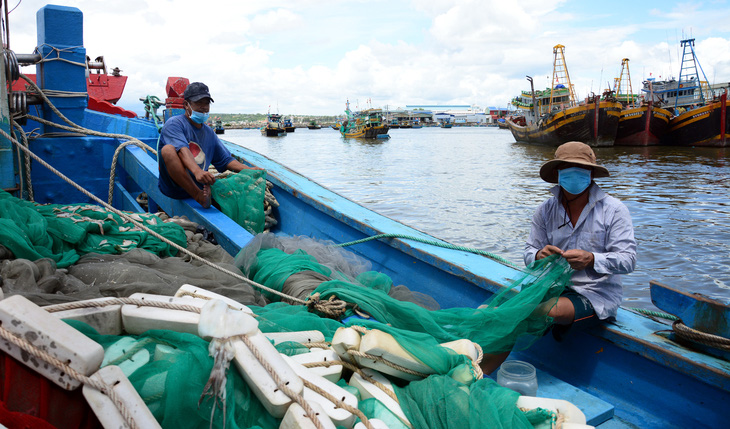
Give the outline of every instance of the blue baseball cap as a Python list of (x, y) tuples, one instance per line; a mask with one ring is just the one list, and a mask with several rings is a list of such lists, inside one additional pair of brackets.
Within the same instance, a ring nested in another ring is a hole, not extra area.
[(186, 88), (184, 92), (183, 97), (186, 101), (195, 102), (200, 100), (204, 98), (209, 98), (211, 102), (214, 102), (210, 95), (209, 91), (208, 86), (201, 82), (194, 82), (189, 84)]

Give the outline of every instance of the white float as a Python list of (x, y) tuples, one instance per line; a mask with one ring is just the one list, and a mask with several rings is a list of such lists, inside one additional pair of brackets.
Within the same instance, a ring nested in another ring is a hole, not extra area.
[(570, 402), (563, 400), (548, 398), (526, 396), (522, 395), (517, 399), (516, 406), (519, 408), (529, 410), (540, 408), (548, 410), (554, 413), (559, 413), (564, 417), (563, 429), (593, 429), (593, 426), (587, 425), (584, 413), (576, 406)]
[(263, 334), (277, 345), (281, 343), (290, 341), (302, 344), (313, 343), (323, 343), (325, 339), (324, 334), (319, 331), (313, 330), (309, 331), (278, 332), (270, 332)]
[[(300, 364), (304, 365), (310, 363), (340, 361), (339, 356), (332, 350), (316, 349), (318, 350), (310, 350), (310, 352), (291, 356), (291, 359)], [(342, 365), (332, 365), (328, 366), (307, 367), (309, 370), (335, 383), (341, 378), (343, 367)]]
[[(332, 382), (316, 374), (287, 356), (282, 355), (284, 359), (292, 368), (298, 376), (321, 389), (339, 400), (354, 408), (358, 407), (358, 400), (354, 395)], [(305, 387), (303, 395), (304, 399), (310, 402), (315, 402), (319, 403), (330, 418), (337, 426), (344, 426), (348, 428), (352, 428), (356, 417), (354, 414), (338, 406), (315, 391)]]
[[(104, 357), (104, 350), (100, 345), (22, 296), (15, 295), (0, 301), (0, 326), (68, 365), (76, 371), (84, 375), (89, 376), (98, 370)], [(78, 387), (80, 383), (61, 370), (25, 352), (6, 340), (2, 340), (0, 344), (1, 349), (30, 368), (67, 390), (72, 390)]]
[(200, 287), (188, 284), (183, 284), (176, 292), (174, 296), (179, 298), (186, 297), (208, 300), (216, 299), (221, 300), (228, 304), (231, 308), (243, 311), (253, 315), (253, 311), (248, 307), (232, 299), (216, 293), (207, 290)]
[[(248, 385), (270, 414), (278, 419), (283, 417), (292, 400), (279, 389), (273, 379), (251, 351), (242, 340), (234, 340), (233, 345), (235, 352), (234, 363)], [(285, 361), (282, 356), (259, 330), (257, 333), (248, 337), (254, 347), (258, 350), (262, 357), (275, 372), (286, 386), (294, 392), (301, 395), (304, 387), (302, 381)]]
[[(349, 385), (357, 388), (360, 394), (362, 400), (374, 398), (379, 401), (402, 421), (406, 426), (413, 427), (410, 423), (398, 402), (391, 397), (378, 386), (365, 379), (359, 373), (354, 373), (349, 381)], [(394, 392), (391, 382), (384, 376), (378, 372), (364, 367), (361, 371), (366, 375), (382, 385), (393, 394)]]
[[(303, 408), (297, 403), (292, 403), (288, 409), (278, 429), (315, 429), (316, 427), (306, 414)], [(327, 415), (319, 404), (315, 403), (309, 403), (309, 405), (317, 415), (317, 418), (324, 429), (336, 429), (335, 425)]]
[[(150, 429), (161, 428), (158, 423), (131, 383), (118, 366), (110, 365), (99, 370), (91, 377), (101, 381), (114, 391), (129, 413), (136, 426), (140, 428)], [(84, 386), (82, 392), (87, 401), (104, 428), (129, 428), (128, 424), (110, 397), (89, 386)]]
[(349, 327), (341, 327), (336, 330), (332, 340), (332, 347), (339, 356), (344, 361), (353, 363), (352, 357), (347, 351), (351, 349), (358, 350), (360, 345), (361, 338), (361, 334), (353, 328)]
[[(139, 335), (149, 330), (162, 329), (198, 335), (198, 326), (200, 315), (194, 312), (146, 306), (124, 305), (121, 311), (124, 329), (128, 334)], [(174, 297), (140, 293), (135, 293), (129, 298), (158, 302), (193, 306), (201, 309), (209, 300), (189, 297)]]

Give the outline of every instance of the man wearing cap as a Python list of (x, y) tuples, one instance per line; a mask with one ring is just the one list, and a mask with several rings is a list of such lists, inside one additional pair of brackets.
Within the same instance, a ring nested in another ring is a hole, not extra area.
[(193, 82), (187, 86), (183, 94), (185, 114), (175, 116), (167, 120), (162, 129), (158, 148), (159, 178), (158, 186), (162, 193), (172, 198), (179, 199), (192, 197), (206, 209), (211, 205), (210, 186), (215, 182), (215, 178), (207, 169), (212, 163), (219, 172), (227, 170), (238, 172), (249, 168), (235, 159), (225, 147), (212, 129), (206, 124), (209, 114), (210, 104), (213, 100), (206, 85), (200, 82)]
[(524, 261), (528, 266), (535, 261), (557, 253), (565, 258), (574, 270), (571, 287), (564, 292), (549, 313), (556, 323), (552, 334), (559, 340), (573, 324), (580, 329), (597, 325), (602, 321), (616, 316), (618, 308), (622, 300), (622, 287), (620, 275), (633, 272), (636, 261), (636, 245), (630, 213), (622, 202), (604, 192), (592, 179), (610, 176), (608, 170), (596, 163), (596, 157), (590, 146), (580, 142), (569, 142), (557, 147), (554, 159), (547, 162), (540, 169), (540, 177), (547, 182), (559, 184), (551, 189), (554, 196), (542, 203), (534, 214), (530, 234), (525, 246)]

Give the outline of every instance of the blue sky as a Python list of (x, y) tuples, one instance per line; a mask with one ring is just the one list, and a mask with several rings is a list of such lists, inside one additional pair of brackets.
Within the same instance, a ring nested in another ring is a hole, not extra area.
[[(730, 81), (730, 6), (726, 0), (683, 2), (526, 0), (515, 2), (488, 0), (268, 0), (123, 0), (58, 0), (55, 4), (78, 7), (84, 14), (85, 44), (89, 57), (104, 56), (110, 67), (119, 66), (129, 78), (121, 106), (141, 113), (139, 98), (152, 94), (164, 99), (167, 76), (180, 76), (209, 84), (215, 100), (214, 113), (261, 113), (271, 107), (283, 114), (341, 114), (347, 99), (362, 106), (371, 98), (373, 107), (402, 107), (408, 104), (475, 104), (479, 106), (507, 106), (510, 99), (529, 86), (524, 75), (534, 76), (537, 89), (546, 87), (551, 79), (554, 44), (564, 44), (567, 67), (579, 97), (603, 90), (620, 72), (622, 58), (629, 57), (633, 87), (636, 93), (645, 77), (678, 75), (679, 39), (695, 37), (698, 58), (710, 82)], [(32, 53), (36, 43), (35, 14), (44, 1), (24, 0), (10, 16), (11, 48), (19, 53)]]

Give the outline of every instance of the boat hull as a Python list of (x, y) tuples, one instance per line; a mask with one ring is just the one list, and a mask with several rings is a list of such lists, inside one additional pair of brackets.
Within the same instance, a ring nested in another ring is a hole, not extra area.
[(540, 119), (537, 124), (529, 123), (524, 126), (520, 126), (509, 120), (507, 122), (515, 140), (521, 142), (557, 146), (569, 141), (580, 141), (595, 147), (613, 146), (616, 138), (620, 113), (622, 108), (620, 103), (611, 101), (601, 101), (572, 107), (553, 113), (547, 118)]
[(620, 114), (619, 121), (615, 143), (614, 144), (618, 146), (643, 146), (660, 145), (669, 129), (669, 124), (672, 114), (668, 110), (656, 107), (652, 105), (647, 105), (636, 108), (623, 109)]
[(262, 128), (261, 131), (262, 135), (266, 136), (267, 137), (275, 137), (284, 136), (288, 133), (283, 129), (277, 128)]
[(365, 127), (359, 127), (349, 132), (342, 132), (341, 130), (343, 136), (349, 138), (378, 138), (378, 136), (384, 135), (388, 133), (390, 127), (383, 125), (379, 126)]
[(723, 94), (720, 99), (699, 108), (687, 111), (673, 118), (669, 124), (669, 132), (667, 136), (667, 144), (682, 146), (697, 146), (726, 147), (730, 138), (730, 120), (728, 113), (730, 102), (727, 98), (727, 94)]

